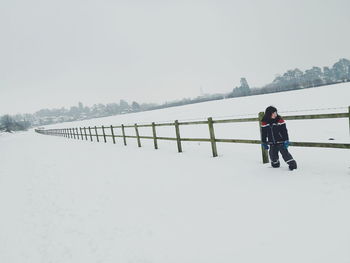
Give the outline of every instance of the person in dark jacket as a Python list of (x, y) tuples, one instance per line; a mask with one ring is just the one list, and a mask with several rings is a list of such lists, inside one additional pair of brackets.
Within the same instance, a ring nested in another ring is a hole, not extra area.
[(288, 133), (285, 122), (280, 115), (277, 114), (277, 110), (274, 106), (270, 106), (266, 108), (264, 116), (261, 123), (262, 145), (266, 150), (270, 149), (269, 152), (272, 167), (276, 168), (280, 167), (279, 156), (279, 152), (280, 152), (285, 162), (289, 165), (289, 169), (293, 170), (297, 168), (297, 164), (288, 150), (289, 144), (290, 146)]

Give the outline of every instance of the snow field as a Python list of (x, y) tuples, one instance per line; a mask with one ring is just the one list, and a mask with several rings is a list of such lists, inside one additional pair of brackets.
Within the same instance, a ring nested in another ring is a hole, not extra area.
[[(350, 213), (348, 207), (350, 196), (350, 177), (349, 150), (291, 147), (290, 151), (298, 162), (299, 169), (291, 172), (283, 161), (280, 169), (272, 169), (269, 164), (262, 165), (260, 145), (217, 143), (219, 158), (211, 157), (210, 143), (183, 142), (183, 153), (177, 153), (176, 141), (158, 141), (159, 150), (153, 150), (153, 140), (141, 140), (142, 148), (137, 147), (136, 139), (127, 139), (128, 145), (123, 147), (122, 138), (118, 138), (115, 146), (108, 137), (108, 143), (84, 141), (38, 134), (32, 131), (0, 136), (0, 205), (2, 209), (0, 220), (0, 262), (140, 262), (145, 263), (156, 262), (273, 262), (350, 262)], [(229, 109), (243, 115), (243, 110), (251, 109), (257, 112), (270, 100), (283, 99), (285, 108), (289, 110), (302, 106), (301, 98), (309, 102), (309, 107), (346, 105), (344, 97), (349, 93), (341, 83), (331, 97), (323, 88), (251, 97), (247, 106), (248, 98), (212, 102), (162, 110), (117, 116), (80, 122), (51, 125), (46, 128), (53, 128), (89, 126), (164, 120), (187, 119), (196, 116), (225, 115)], [(326, 141), (333, 136), (336, 142), (349, 142), (348, 123), (345, 118), (336, 120), (287, 121), (291, 141)], [(258, 139), (258, 123), (215, 125), (216, 137)], [(184, 137), (209, 137), (207, 127), (183, 126), (180, 133)], [(175, 136), (174, 127), (160, 127), (156, 129), (159, 136)], [(151, 128), (140, 128), (141, 135), (151, 135)], [(310, 101), (311, 93), (318, 96)]]

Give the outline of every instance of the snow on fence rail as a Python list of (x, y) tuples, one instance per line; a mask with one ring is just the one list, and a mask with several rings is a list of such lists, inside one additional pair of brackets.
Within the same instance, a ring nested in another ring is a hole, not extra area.
[[(119, 137), (123, 139), (124, 145), (127, 145), (126, 138), (137, 138), (138, 147), (141, 147), (141, 139), (150, 139), (154, 141), (154, 148), (158, 150), (158, 140), (169, 140), (176, 141), (177, 143), (178, 152), (182, 152), (182, 141), (203, 142), (210, 142), (212, 150), (213, 158), (218, 156), (216, 142), (231, 143), (261, 144), (261, 140), (237, 139), (219, 139), (215, 137), (214, 124), (221, 123), (254, 122), (258, 122), (260, 128), (261, 121), (263, 117), (264, 113), (260, 112), (257, 118), (224, 119), (220, 120), (214, 120), (210, 117), (205, 121), (194, 121), (180, 122), (176, 119), (174, 122), (162, 123), (156, 123), (137, 125), (139, 124), (112, 126), (114, 125), (97, 127), (98, 126), (90, 127), (69, 128), (57, 129), (35, 129), (37, 133), (48, 135), (62, 136), (68, 138), (87, 140), (93, 141), (93, 137), (96, 137), (96, 141), (99, 142), (101, 136), (106, 144), (107, 140), (106, 137), (112, 137), (114, 145), (116, 142), (115, 138)], [(180, 127), (185, 125), (208, 125), (210, 138), (184, 138), (180, 136)], [(350, 105), (347, 113), (314, 114), (312, 115), (302, 115), (284, 116), (285, 121), (286, 120), (326, 119), (337, 118), (349, 118), (349, 130), (350, 128)], [(342, 148), (346, 149), (350, 149), (350, 144), (346, 143), (330, 143), (308, 142), (291, 142), (291, 146), (308, 147)], [(161, 126), (174, 126), (175, 130), (176, 138), (170, 137), (157, 137), (156, 128)], [(152, 136), (140, 136), (138, 128), (142, 127), (152, 127)], [(261, 146), (262, 157), (263, 163), (269, 163), (268, 151)], [(126, 135), (125, 130), (127, 128), (134, 128), (135, 130), (136, 136)], [(123, 135), (115, 135), (115, 129), (121, 129)], [(106, 134), (106, 129), (110, 129), (111, 135)], [(102, 134), (97, 133), (102, 129)]]

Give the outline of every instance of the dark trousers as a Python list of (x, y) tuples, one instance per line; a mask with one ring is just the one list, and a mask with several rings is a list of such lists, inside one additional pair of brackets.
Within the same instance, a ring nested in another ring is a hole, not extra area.
[(296, 163), (291, 154), (289, 153), (288, 149), (284, 148), (283, 144), (273, 144), (268, 146), (270, 146), (269, 154), (272, 166), (274, 167), (278, 167), (280, 166), (279, 157), (279, 152), (281, 153), (282, 157), (286, 163), (290, 166), (293, 165), (293, 166), (297, 164)]

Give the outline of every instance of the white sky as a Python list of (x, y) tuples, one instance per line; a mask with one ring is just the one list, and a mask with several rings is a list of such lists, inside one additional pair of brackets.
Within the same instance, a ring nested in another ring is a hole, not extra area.
[(350, 37), (349, 33), (350, 19), (350, 1), (344, 0), (242, 1), (152, 1), (74, 0), (51, 1), (47, 0), (0, 0), (0, 114), (32, 112), (40, 109), (75, 105), (80, 101), (86, 104), (117, 102), (122, 99), (129, 101), (162, 103), (168, 100), (199, 96), (201, 86), (205, 93), (228, 92), (239, 84), (240, 77), (246, 77), (250, 86), (261, 86), (272, 81), (276, 74), (297, 67), (304, 70), (313, 66), (331, 66), (340, 58), (350, 58)]

